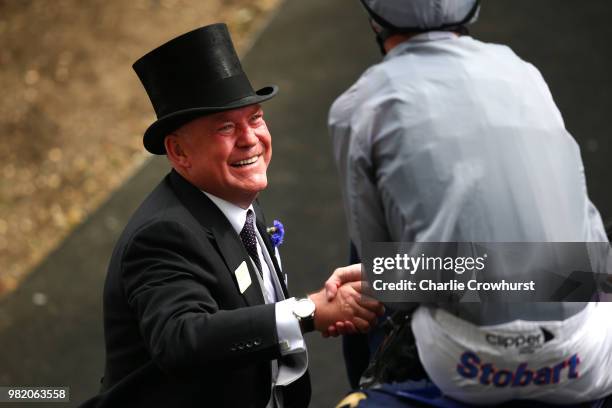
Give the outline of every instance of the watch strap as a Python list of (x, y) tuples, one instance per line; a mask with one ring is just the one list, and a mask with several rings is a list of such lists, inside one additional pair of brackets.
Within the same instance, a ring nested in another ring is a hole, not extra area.
[(312, 314), (311, 316), (304, 318), (298, 318), (298, 320), (300, 327), (301, 331), (303, 334), (307, 333), (312, 332), (315, 330), (314, 323), (314, 317)]

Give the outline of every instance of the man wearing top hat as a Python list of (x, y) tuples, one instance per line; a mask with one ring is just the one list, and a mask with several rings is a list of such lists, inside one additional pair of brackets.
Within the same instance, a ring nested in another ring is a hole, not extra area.
[(254, 91), (240, 65), (225, 24), (215, 24), (189, 32), (166, 43), (138, 60), (133, 66), (149, 96), (158, 118), (144, 133), (144, 147), (151, 153), (167, 156), (172, 169), (135, 212), (118, 241), (110, 262), (104, 293), (104, 316), (106, 365), (100, 394), (83, 405), (90, 407), (307, 407), (311, 395), (303, 333), (314, 330), (326, 332), (329, 326), (367, 329), (382, 307), (377, 302), (360, 297), (359, 266), (337, 269), (331, 279), (346, 281), (345, 274), (355, 280), (340, 287), (340, 296), (328, 302), (322, 290), (301, 299), (290, 298), (276, 252), (270, 241), (256, 197), (267, 185), (266, 170), (271, 158), (271, 139), (259, 104), (277, 94), (275, 85)]

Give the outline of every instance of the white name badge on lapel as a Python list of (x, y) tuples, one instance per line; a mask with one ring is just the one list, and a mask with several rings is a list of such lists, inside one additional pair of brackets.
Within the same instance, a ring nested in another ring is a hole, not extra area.
[(240, 292), (244, 293), (251, 284), (252, 283), (251, 279), (247, 265), (245, 261), (243, 261), (234, 272), (237, 280)]

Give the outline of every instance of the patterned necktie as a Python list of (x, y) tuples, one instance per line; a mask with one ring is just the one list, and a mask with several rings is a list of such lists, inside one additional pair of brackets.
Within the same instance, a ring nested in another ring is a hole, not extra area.
[(243, 228), (240, 233), (241, 239), (248, 253), (256, 265), (259, 273), (263, 277), (262, 268), (258, 254), (257, 247), (257, 239), (255, 231), (253, 222), (254, 216), (253, 211), (249, 209), (247, 213), (245, 224)]

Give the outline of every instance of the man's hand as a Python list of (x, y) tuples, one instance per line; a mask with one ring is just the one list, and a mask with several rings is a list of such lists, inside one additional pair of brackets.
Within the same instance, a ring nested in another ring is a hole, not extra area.
[(361, 264), (354, 264), (345, 267), (337, 268), (326, 282), (324, 286), (327, 299), (332, 301), (336, 295), (338, 288), (344, 284), (350, 282), (361, 281)]
[[(361, 280), (361, 264), (354, 264), (345, 267), (337, 268), (325, 283), (324, 287), (326, 296), (329, 301), (333, 301), (340, 287), (344, 284)], [(327, 330), (322, 332), (323, 337), (327, 337), (331, 336), (335, 337), (339, 335), (351, 334), (358, 333), (357, 329), (351, 321), (338, 321), (328, 327)], [(376, 313), (380, 315), (384, 314), (384, 308), (381, 304)]]
[(328, 300), (325, 288), (315, 293), (309, 295), (309, 297), (315, 304), (316, 308), (314, 322), (316, 330), (320, 332), (325, 336), (329, 335), (329, 329), (340, 323), (348, 330), (363, 332), (367, 332), (376, 322), (377, 316), (382, 314), (384, 310), (383, 306), (377, 300), (361, 295), (362, 287), (362, 281), (346, 283), (336, 289), (336, 293), (332, 301)]

